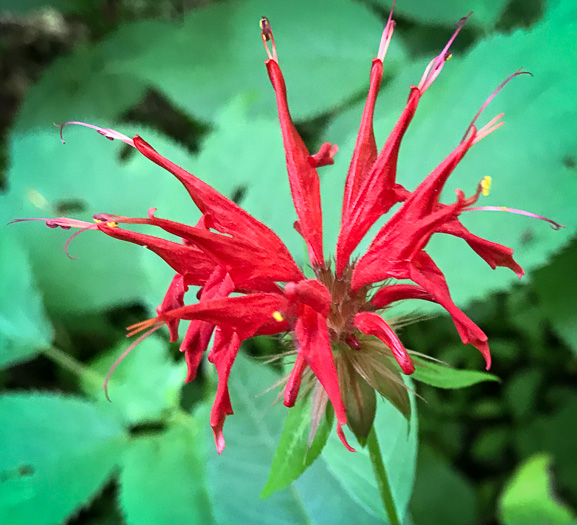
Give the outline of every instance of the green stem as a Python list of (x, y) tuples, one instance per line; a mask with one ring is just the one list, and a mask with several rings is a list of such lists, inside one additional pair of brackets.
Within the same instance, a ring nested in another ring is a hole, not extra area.
[(381, 497), (383, 503), (390, 523), (392, 525), (400, 525), (388, 478), (377, 437), (373, 426), (370, 432), (367, 441), (368, 448), (371, 461)]
[(82, 363), (69, 354), (56, 347), (43, 348), (42, 353), (51, 360), (65, 369), (76, 375), (89, 381), (98, 386), (102, 386), (104, 378), (87, 367)]

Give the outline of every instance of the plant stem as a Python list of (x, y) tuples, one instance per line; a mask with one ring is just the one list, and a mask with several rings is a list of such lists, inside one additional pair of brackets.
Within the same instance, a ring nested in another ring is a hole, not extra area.
[(104, 378), (87, 367), (82, 363), (69, 354), (58, 348), (53, 346), (42, 349), (42, 353), (51, 360), (72, 373), (93, 383), (100, 386), (103, 384)]
[(387, 474), (382, 458), (381, 452), (376, 433), (373, 426), (370, 432), (367, 441), (368, 448), (371, 461), (381, 497), (383, 503), (390, 523), (392, 525), (400, 525)]

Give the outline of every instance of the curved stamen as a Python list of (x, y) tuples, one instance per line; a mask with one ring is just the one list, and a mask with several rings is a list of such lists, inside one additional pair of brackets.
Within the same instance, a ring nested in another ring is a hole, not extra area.
[[(273, 60), (278, 63), (278, 58), (273, 34), (271, 25), (269, 20), (264, 16), (262, 16), (259, 23), (261, 30), (261, 37), (266, 51), (269, 59)], [(272, 51), (269, 48), (268, 43), (270, 40)]]
[(471, 11), (467, 16), (460, 19), (457, 23), (457, 28), (456, 30), (440, 54), (429, 63), (418, 86), (419, 91), (423, 94), (431, 85), (440, 73), (445, 63), (451, 56), (449, 49), (453, 42), (472, 13)]
[(97, 225), (93, 224), (85, 227), (77, 231), (70, 236), (66, 242), (64, 246), (64, 249), (66, 254), (69, 259), (73, 260), (77, 260), (77, 258), (76, 257), (72, 257), (69, 252), (69, 246), (72, 241), (73, 240), (79, 235), (84, 232), (91, 229), (97, 229)]
[(112, 374), (120, 363), (125, 359), (132, 350), (146, 338), (162, 326), (163, 325), (161, 325), (154, 327), (141, 336), (128, 347), (119, 357), (113, 364), (110, 368), (106, 376), (103, 384), (103, 388), (105, 395), (106, 399), (111, 402), (108, 392), (108, 384)]
[(494, 211), (505, 212), (522, 215), (538, 219), (549, 223), (554, 230), (558, 230), (566, 227), (548, 218), (529, 212), (522, 210), (514, 209), (506, 207), (492, 206), (483, 206), (481, 207), (469, 207), (462, 210), (463, 211)]
[[(487, 99), (478, 111), (472, 120), (463, 137), (461, 142), (465, 141), (469, 133), (474, 126), (478, 118), (498, 93), (514, 78), (519, 75), (528, 74), (532, 76), (532, 72), (524, 71), (519, 70), (512, 74), (500, 84), (497, 88)], [(500, 114), (499, 116), (495, 118), (488, 124), (479, 130), (479, 133), (486, 128), (491, 127), (489, 126), (504, 115)], [(487, 132), (482, 136), (486, 136), (502, 125), (504, 123), (500, 123), (499, 125)], [(482, 139), (478, 138), (475, 142)]]
[(127, 337), (130, 337), (145, 330), (150, 327), (155, 326), (153, 325), (158, 324), (158, 328), (166, 323), (157, 317), (154, 318), (148, 319), (131, 325), (126, 328), (128, 330)]
[(121, 133), (111, 129), (106, 128), (102, 128), (94, 125), (82, 122), (76, 121), (69, 121), (62, 124), (53, 124), (60, 128), (60, 136), (62, 144), (66, 144), (63, 138), (63, 128), (68, 125), (78, 125), (90, 128), (96, 130), (100, 134), (110, 140), (119, 140), (130, 146), (135, 147), (134, 141), (125, 135)]
[(378, 53), (377, 58), (383, 62), (385, 57), (392, 38), (393, 33), (396, 23), (392, 18), (392, 17), (396, 2), (396, 0), (394, 0), (389, 15), (387, 23), (383, 31)]

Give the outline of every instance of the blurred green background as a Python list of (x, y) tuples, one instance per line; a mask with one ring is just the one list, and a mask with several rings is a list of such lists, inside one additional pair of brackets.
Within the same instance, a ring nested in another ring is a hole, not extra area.
[[(215, 379), (208, 366), (194, 383), (182, 386), (186, 368), (177, 346), (168, 344), (166, 333), (146, 341), (122, 363), (110, 382), (112, 404), (106, 403), (100, 385), (109, 366), (128, 344), (123, 328), (148, 316), (161, 301), (172, 271), (148, 252), (87, 231), (71, 244), (71, 261), (61, 249), (70, 232), (48, 230), (37, 222), (6, 226), (14, 218), (70, 216), (88, 220), (98, 212), (143, 216), (151, 206), (163, 217), (193, 223), (199, 215), (178, 182), (134, 152), (82, 128), (66, 128), (64, 147), (53, 124), (76, 119), (142, 136), (165, 155), (223, 192), (274, 229), (302, 264), (306, 253), (296, 234), (273, 91), (268, 82), (258, 24), (261, 14), (271, 19), (295, 121), (311, 151), (327, 140), (341, 146), (334, 165), (321, 170), (328, 254), (336, 239), (343, 185), (368, 84), (369, 71), (391, 3), (387, 0), (248, 0), (244, 1), (176, 0), (0, 0), (0, 520), (2, 524), (382, 523), (385, 519), (366, 452), (351, 456), (332, 434), (322, 456), (290, 487), (261, 500), (287, 409), (274, 401), (276, 392), (262, 393), (279, 378), (279, 371), (249, 357), (238, 358), (229, 383), (235, 414), (225, 425), (227, 448), (220, 458), (215, 452), (208, 421)], [(572, 239), (577, 228), (577, 4), (572, 0), (399, 0), (396, 10), (397, 29), (387, 57), (375, 122), (378, 144), (382, 144), (404, 105), (410, 84), (417, 84), (427, 62), (443, 48), (460, 16), (475, 11), (453, 47), (453, 57), (423, 99), (401, 150), (398, 181), (411, 190), (456, 146), (478, 108), (501, 81), (521, 66), (535, 76), (515, 79), (488, 108), (481, 124), (503, 111), (506, 125), (474, 148), (449, 181), (447, 200), (455, 187), (470, 193), (484, 175), (493, 176), (493, 191), (481, 204), (526, 209), (566, 225), (556, 233), (539, 221), (498, 213), (472, 213), (462, 220), (474, 233), (513, 247), (527, 274), (520, 282), (504, 269), (493, 272), (457, 238), (433, 238), (430, 251), (446, 275), (455, 300), (490, 337), (495, 372), (502, 380), (449, 391), (418, 384), (412, 428), (385, 400), (379, 406), (376, 426), (398, 508), (413, 525), (568, 524), (577, 518), (577, 244)], [(461, 345), (449, 318), (406, 305), (421, 321), (402, 329), (404, 344), (461, 368), (482, 369), (482, 356)], [(279, 342), (263, 338), (246, 345), (245, 356), (269, 355), (279, 350)]]

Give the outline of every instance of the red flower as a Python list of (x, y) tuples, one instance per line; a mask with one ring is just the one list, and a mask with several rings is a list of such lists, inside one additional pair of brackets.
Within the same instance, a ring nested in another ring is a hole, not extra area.
[[(453, 303), (443, 273), (424, 250), (433, 233), (443, 233), (460, 237), (493, 268), (504, 265), (521, 277), (524, 271), (512, 258), (512, 250), (473, 235), (458, 221), (461, 212), (485, 208), (472, 207), (482, 193), (487, 193), (489, 180), (485, 178), (470, 198), (458, 190), (456, 202), (445, 206), (438, 199), (448, 177), (473, 145), (503, 124), (500, 115), (478, 130), (474, 123), (493, 96), (517, 73), (508, 78), (481, 108), (454, 151), (412, 192), (396, 182), (397, 159), (402, 138), (416, 111), (421, 97), (443, 69), (450, 46), (467, 19), (462, 19), (448, 44), (429, 64), (418, 86), (410, 88), (408, 101), (394, 129), (379, 154), (373, 132), (373, 113), (383, 74), (383, 60), (396, 24), (389, 16), (377, 57), (372, 63), (369, 91), (344, 191), (341, 229), (337, 243), (334, 270), (325, 258), (318, 167), (331, 163), (338, 147), (325, 143), (317, 154), (311, 156), (290, 117), (287, 95), (270, 24), (264, 17), (261, 22), (262, 36), (269, 58), (265, 63), (276, 95), (291, 191), (298, 218), (294, 226), (306, 242), (315, 279), (307, 279), (276, 234), (223, 195), (164, 157), (140, 137), (129, 138), (117, 132), (92, 126), (107, 138), (122, 140), (179, 179), (203, 215), (195, 227), (155, 217), (153, 208), (145, 219), (103, 214), (95, 215), (96, 225), (65, 218), (43, 219), (49, 227), (96, 229), (112, 237), (144, 246), (164, 259), (176, 272), (156, 317), (133, 326), (129, 335), (148, 329), (119, 359), (115, 366), (137, 343), (164, 324), (169, 328), (171, 341), (177, 341), (179, 320), (192, 321), (181, 345), (188, 367), (187, 382), (195, 378), (198, 366), (213, 334), (215, 340), (207, 358), (216, 366), (219, 382), (210, 420), (219, 454), (224, 448), (222, 429), (226, 416), (233, 413), (226, 382), (242, 341), (260, 334), (289, 334), (297, 357), (285, 389), (284, 404), (294, 406), (303, 378), (315, 381), (313, 432), (329, 400), (335, 411), (338, 435), (349, 450), (342, 428), (347, 422), (360, 439), (369, 433), (374, 415), (375, 389), (404, 411), (408, 408), (400, 372), (410, 374), (415, 370), (410, 356), (390, 325), (378, 314), (398, 300), (419, 299), (441, 304), (451, 316), (463, 342), (479, 349), (490, 367), (490, 355), (486, 335)], [(366, 253), (356, 261), (350, 257), (371, 226), (398, 202), (403, 204), (376, 235)], [(149, 224), (175, 236), (175, 242), (119, 227), (128, 224)], [(185, 292), (192, 285), (200, 287), (197, 304), (184, 305)], [(390, 284), (398, 279), (411, 280), (414, 284)]]

